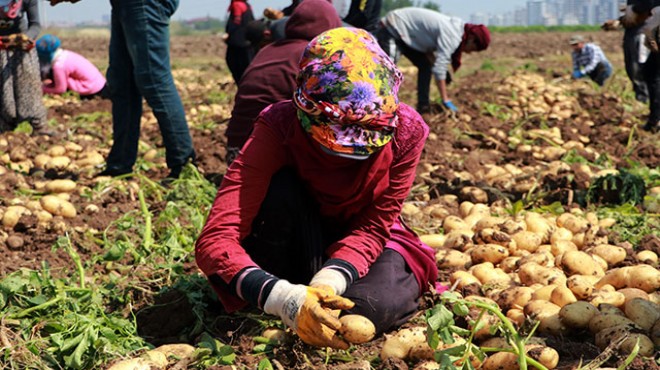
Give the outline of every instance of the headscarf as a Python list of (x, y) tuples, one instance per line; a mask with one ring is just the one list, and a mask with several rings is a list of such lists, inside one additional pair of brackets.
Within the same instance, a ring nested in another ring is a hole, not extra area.
[(22, 5), (23, 1), (21, 0), (3, 0), (0, 4), (0, 14), (4, 14), (8, 18), (12, 19), (16, 18), (19, 14), (21, 9), (22, 9)]
[(464, 27), (464, 31), (461, 43), (459, 47), (452, 55), (452, 67), (455, 72), (461, 66), (461, 59), (463, 50), (469, 36), (473, 36), (477, 47), (477, 51), (482, 51), (488, 48), (491, 39), (490, 32), (486, 26), (481, 24), (477, 24), (465, 23)]
[(371, 34), (361, 29), (340, 27), (325, 32), (319, 35), (310, 42), (304, 52), (300, 62), (300, 72), (297, 78), (298, 87), (293, 99), (298, 109), (298, 116), (305, 131), (326, 149), (341, 156), (356, 158), (365, 158), (391, 141), (398, 121), (396, 113), (399, 104), (398, 92), (403, 76), (394, 63), (379, 46)]
[(61, 41), (58, 37), (51, 34), (45, 34), (36, 41), (36, 48), (39, 59), (44, 62), (48, 63), (52, 62), (54, 56), (56, 51), (61, 45)]

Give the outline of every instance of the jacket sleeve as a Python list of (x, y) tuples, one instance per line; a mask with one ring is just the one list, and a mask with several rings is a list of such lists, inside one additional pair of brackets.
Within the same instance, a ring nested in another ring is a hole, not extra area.
[(43, 93), (50, 94), (61, 94), (67, 91), (68, 86), (67, 83), (67, 76), (65, 72), (64, 66), (60, 63), (55, 62), (52, 67), (53, 79), (53, 84), (43, 86)]
[[(328, 251), (330, 257), (346, 261), (355, 267), (360, 278), (366, 275), (370, 266), (381, 253), (386, 243), (390, 238), (390, 230), (400, 213), (402, 205), (410, 191), (416, 174), (416, 170), (428, 131), (420, 130), (421, 132), (403, 153), (397, 155), (390, 169), (390, 179), (388, 189), (379, 197), (352, 222), (351, 231), (346, 237), (333, 244)], [(426, 126), (423, 122), (419, 124)]]
[(286, 156), (283, 149), (282, 139), (274, 131), (264, 124), (264, 119), (260, 116), (255, 125), (255, 130), (239, 155), (229, 168), (223, 180), (205, 225), (196, 243), (196, 263), (207, 276), (218, 275), (227, 285), (235, 275), (246, 267), (257, 266), (239, 243), (249, 234), (253, 221), (267, 192), (272, 175), (283, 166)]
[(35, 40), (41, 31), (41, 27), (39, 19), (39, 9), (37, 0), (30, 0), (27, 5), (25, 10), (27, 15), (28, 26), (26, 34), (31, 40)]

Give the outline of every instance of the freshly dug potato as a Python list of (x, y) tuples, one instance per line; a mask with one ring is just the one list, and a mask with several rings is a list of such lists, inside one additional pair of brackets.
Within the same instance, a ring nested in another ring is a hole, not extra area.
[(455, 230), (449, 233), (448, 233), (443, 246), (444, 249), (454, 249), (459, 250), (464, 252), (469, 248), (473, 246), (472, 236), (475, 234), (470, 230)]
[(558, 285), (544, 285), (537, 289), (536, 289), (532, 295), (532, 300), (537, 300), (550, 301), (552, 293), (557, 286)]
[(552, 292), (550, 301), (560, 307), (563, 307), (569, 303), (573, 303), (577, 301), (577, 299), (570, 289), (565, 286), (557, 286)]
[(641, 251), (636, 254), (636, 258), (644, 263), (651, 265), (657, 265), (658, 263), (658, 256), (655, 252), (648, 250), (643, 250), (645, 251)]
[(464, 269), (470, 266), (471, 262), (470, 256), (466, 254), (456, 250), (448, 249), (439, 249), (435, 256), (436, 261), (438, 269), (453, 269), (457, 268)]
[(468, 272), (459, 270), (454, 272), (450, 275), (450, 282), (455, 285), (458, 280), (457, 289), (461, 290), (468, 285), (475, 284), (481, 287), (481, 282), (475, 276)]
[(443, 222), (443, 229), (446, 235), (453, 231), (458, 230), (470, 230), (470, 228), (466, 222), (462, 219), (456, 216), (450, 215), (445, 218)]
[(656, 347), (660, 347), (660, 320), (658, 320), (654, 325), (651, 330), (650, 333), (650, 337), (652, 341)]
[(482, 228), (484, 229), (477, 230), (474, 236), (474, 240), (476, 244), (494, 244), (499, 245), (505, 247), (509, 247), (512, 241), (511, 236), (505, 233), (495, 229), (491, 228)]
[(65, 156), (54, 156), (45, 164), (44, 168), (46, 169), (63, 170), (67, 168), (71, 164), (71, 160), (69, 157)]
[(622, 307), (625, 303), (625, 296), (619, 292), (613, 291), (609, 291), (601, 290), (594, 293), (591, 297), (590, 301), (593, 305), (598, 307), (601, 304), (605, 303), (610, 304), (617, 307)]
[(626, 316), (646, 331), (649, 331), (660, 318), (660, 305), (641, 298), (635, 298), (625, 303), (624, 310)]
[(587, 253), (580, 251), (569, 251), (564, 253), (561, 259), (561, 266), (568, 276), (575, 275), (604, 276), (604, 269)]
[(506, 247), (496, 244), (486, 244), (484, 245), (478, 245), (471, 251), (470, 256), (472, 258), (472, 262), (478, 264), (478, 263), (489, 262), (496, 264), (500, 262), (509, 255), (509, 251)]
[(45, 210), (56, 216), (62, 216), (66, 218), (72, 218), (76, 216), (76, 211), (75, 207), (71, 203), (56, 196), (52, 195), (48, 195), (43, 197), (42, 197), (40, 201), (43, 208)]
[(421, 235), (420, 238), (421, 241), (426, 244), (430, 247), (434, 249), (438, 249), (444, 245), (446, 239), (446, 235), (444, 234), (429, 234), (425, 235)]
[(551, 234), (554, 230), (556, 226), (552, 224), (545, 218), (537, 213), (530, 212), (525, 214), (525, 221), (527, 225), (527, 230), (537, 234), (541, 237), (541, 242), (548, 242)]
[(601, 244), (587, 250), (590, 253), (597, 255), (602, 258), (607, 262), (608, 266), (612, 266), (617, 264), (621, 262), (625, 259), (626, 255), (626, 250), (623, 248), (617, 246), (605, 244)]
[(611, 270), (597, 282), (595, 286), (598, 288), (608, 284), (613, 286), (618, 289), (621, 288), (637, 288), (649, 293), (650, 293), (660, 290), (660, 271), (656, 268), (652, 266), (643, 264), (641, 265), (623, 267)]
[(631, 300), (635, 298), (641, 298), (646, 300), (650, 300), (649, 294), (640, 289), (634, 288), (625, 288), (617, 290), (618, 292), (624, 295), (626, 303)]
[(639, 340), (639, 354), (642, 356), (651, 356), (654, 352), (654, 345), (650, 338), (643, 334), (636, 332), (634, 327), (629, 325), (625, 324), (602, 330), (595, 335), (595, 343), (597, 347), (604, 349), (611, 343), (615, 341), (625, 334), (629, 334), (628, 338), (624, 340), (619, 349), (621, 352), (626, 354), (631, 353), (638, 340)]
[(554, 263), (555, 259), (550, 251), (542, 251), (541, 249), (543, 245), (535, 252), (527, 255), (520, 258), (519, 266), (532, 262), (540, 265), (546, 267), (554, 267)]
[(595, 276), (577, 275), (573, 275), (568, 278), (566, 284), (569, 289), (573, 292), (577, 299), (586, 299), (591, 296), (594, 290), (594, 284), (600, 279)]
[(60, 145), (54, 145), (50, 147), (47, 152), (49, 156), (62, 156), (66, 154), (66, 149), (64, 146)]
[(481, 369), (484, 370), (519, 370), (520, 368), (518, 361), (518, 356), (513, 353), (507, 352), (497, 352), (488, 356), (483, 363)]
[(538, 345), (527, 345), (526, 349), (528, 356), (537, 361), (543, 365), (548, 369), (552, 369), (556, 368), (559, 362), (559, 355), (557, 351), (552, 348), (546, 346)]
[(18, 223), (20, 219), (23, 215), (30, 215), (31, 213), (26, 207), (19, 205), (14, 205), (8, 207), (5, 211), (2, 220), (3, 225), (7, 228), (14, 228)]
[(422, 327), (401, 329), (395, 334), (386, 338), (380, 353), (381, 359), (385, 360), (392, 357), (402, 359), (406, 359), (408, 356), (412, 348), (419, 344), (426, 344), (426, 333), (425, 335), (426, 328)]
[(577, 301), (563, 306), (559, 312), (559, 317), (565, 325), (571, 328), (577, 328), (579, 329), (588, 327), (590, 322), (593, 317), (599, 314), (598, 309), (590, 303), (582, 301)]
[(362, 315), (352, 314), (341, 316), (340, 321), (342, 325), (338, 332), (343, 336), (343, 338), (349, 342), (355, 344), (362, 344), (371, 341), (375, 335), (376, 329), (372, 321)]
[(623, 324), (603, 329), (595, 334), (595, 345), (601, 349), (605, 349), (609, 344), (613, 342), (621, 336), (629, 333), (634, 330), (634, 326), (629, 324)]
[(516, 271), (519, 265), (519, 260), (520, 262), (521, 257), (513, 256), (511, 256), (506, 258), (500, 262), (499, 267), (504, 271), (508, 273)]
[(565, 253), (569, 251), (576, 251), (579, 249), (578, 248), (575, 244), (575, 243), (570, 240), (557, 240), (559, 241), (551, 242), (551, 253), (555, 256)]
[(47, 182), (45, 185), (45, 190), (50, 193), (67, 193), (72, 191), (76, 189), (76, 184), (73, 180), (67, 179), (58, 179)]
[(556, 222), (559, 227), (567, 229), (574, 234), (586, 231), (589, 226), (589, 222), (585, 219), (574, 215), (570, 213), (565, 213), (559, 216), (558, 215)]
[(195, 347), (188, 344), (182, 343), (177, 344), (168, 344), (162, 345), (158, 347), (153, 350), (154, 351), (160, 352), (164, 354), (168, 357), (172, 356), (178, 358), (184, 358), (190, 355), (195, 351)]
[(504, 311), (511, 310), (509, 309), (516, 308), (521, 309), (530, 301), (534, 292), (533, 288), (525, 287), (512, 287), (506, 289), (499, 293), (499, 295), (496, 301), (499, 307)]
[(544, 285), (566, 285), (566, 277), (562, 271), (556, 268), (545, 267), (533, 262), (521, 266), (518, 273), (522, 283), (527, 286), (537, 283)]
[(636, 324), (631, 320), (624, 316), (613, 314), (600, 314), (594, 316), (589, 322), (589, 331), (594, 334), (606, 329), (617, 326), (624, 325), (635, 326)]
[(515, 241), (517, 249), (525, 250), (534, 253), (542, 243), (542, 237), (538, 234), (531, 231), (521, 231), (512, 235), (512, 239)]
[(639, 355), (647, 357), (653, 356), (654, 352), (654, 343), (647, 335), (639, 333), (632, 333), (621, 345), (619, 349), (622, 353), (628, 354), (632, 352), (637, 341), (639, 338)]
[(513, 309), (509, 309), (506, 313), (506, 317), (519, 327), (523, 325), (525, 321), (525, 317), (524, 313), (522, 309), (512, 308)]
[(573, 233), (569, 230), (565, 228), (561, 227), (560, 227), (555, 230), (552, 233), (550, 237), (550, 244), (554, 244), (560, 241), (571, 241), (573, 237)]
[(277, 341), (275, 342), (281, 343), (285, 343), (289, 341), (290, 337), (286, 332), (286, 331), (279, 328), (271, 327), (269, 327), (264, 330), (261, 335), (262, 336), (270, 340)]

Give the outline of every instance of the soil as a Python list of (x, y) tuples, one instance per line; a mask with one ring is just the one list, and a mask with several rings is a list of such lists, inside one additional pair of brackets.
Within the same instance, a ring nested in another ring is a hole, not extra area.
[[(565, 142), (583, 137), (593, 151), (580, 151), (585, 158), (595, 159), (594, 153), (605, 154), (616, 167), (627, 167), (631, 160), (652, 168), (660, 166), (660, 151), (658, 136), (634, 129), (644, 119), (622, 104), (614, 89), (599, 91), (585, 81), (573, 82), (562, 78), (570, 72), (568, 34), (557, 33), (501, 34), (494, 34), (491, 48), (486, 52), (464, 56), (464, 64), (450, 89), (454, 102), (461, 110), (458, 118), (449, 115), (436, 106), (435, 113), (423, 115), (433, 132), (425, 147), (422, 160), (436, 169), (416, 182), (429, 184), (431, 197), (451, 193), (459, 195), (463, 186), (474, 185), (486, 191), (490, 202), (503, 198), (518, 200), (527, 192), (486, 181), (482, 175), (489, 166), (511, 164), (515, 166), (537, 167), (548, 166), (548, 161), (516, 150), (494, 132), (528, 131), (543, 126), (559, 128)], [(510, 67), (542, 75), (547, 81), (560, 79), (556, 85), (570, 89), (580, 108), (570, 119), (561, 121), (527, 119), (520, 127), (514, 120), (503, 120), (485, 113), (482, 101), (502, 103), (511, 98), (496, 90), (504, 83), (502, 74), (482, 66), (502, 60)], [(25, 217), (14, 228), (7, 230), (7, 242), (0, 246), (0, 277), (21, 268), (39, 269), (44, 262), (54, 271), (69, 268), (71, 261), (65, 253), (50, 250), (64, 230), (41, 229), (34, 218)], [(87, 134), (90, 140), (76, 143), (84, 148), (97, 147), (111, 139), (111, 102), (99, 99), (84, 101), (69, 98), (63, 105), (49, 108), (49, 117), (57, 121), (59, 133)], [(178, 333), (194, 321), (194, 314), (182, 293), (173, 290), (159, 296), (137, 313), (139, 333), (155, 345), (182, 341)], [(275, 350), (272, 361), (284, 369), (337, 369), (370, 368), (358, 359), (376, 359), (383, 338), (360, 347), (352, 355), (355, 361), (330, 365), (324, 363), (325, 352), (297, 342)], [(218, 130), (192, 128), (192, 137), (198, 156), (196, 165), (202, 173), (217, 184), (225, 170), (223, 133), (228, 116), (217, 114), (208, 118), (220, 124)], [(200, 71), (209, 75), (229, 74), (222, 62), (224, 46), (219, 36), (201, 37), (172, 37), (172, 61), (209, 60)], [(92, 202), (100, 208), (94, 213), (81, 211), (78, 217), (61, 221), (71, 227), (86, 227), (102, 230), (125, 213), (139, 208), (136, 195), (110, 190)], [(225, 333), (221, 339), (238, 347), (237, 365), (255, 368), (258, 358), (251, 353), (256, 327), (249, 318), (228, 316), (215, 308), (223, 320), (218, 320), (214, 333)], [(589, 178), (571, 170), (538, 177), (538, 186), (546, 190), (545, 204), (557, 201), (570, 206), (588, 186)], [(0, 202), (4, 207), (18, 189), (33, 188), (35, 183), (44, 179), (73, 178), (83, 186), (95, 186), (91, 173), (60, 173), (53, 171), (34, 171), (30, 175), (19, 178), (8, 172), (0, 181)], [(580, 360), (586, 362), (598, 355), (598, 350), (585, 343), (562, 340), (556, 342), (562, 358), (560, 369), (575, 369)], [(615, 64), (619, 75), (622, 71), (621, 32), (585, 33), (596, 41)], [(63, 137), (33, 137), (20, 133), (2, 133), (11, 148), (24, 147), (29, 153), (62, 141)], [(77, 38), (65, 40), (67, 47), (95, 60), (107, 59), (107, 40)], [(178, 83), (187, 113), (208, 100), (207, 90), (188, 88)], [(408, 70), (401, 92), (402, 101), (415, 106), (416, 75)], [(156, 124), (143, 124), (141, 140), (162, 149), (162, 139)], [(106, 112), (94, 120), (99, 124), (93, 130), (74, 123), (80, 116)], [(637, 247), (660, 252), (660, 237), (650, 235)], [(389, 360), (377, 365), (377, 369), (408, 369), (409, 365), (401, 361)], [(214, 88), (231, 96), (235, 91), (235, 85), (221, 82)], [(168, 174), (163, 166), (146, 172), (150, 178), (159, 179)], [(91, 202), (77, 194), (72, 194), (71, 202), (85, 206)], [(91, 248), (81, 251), (83, 260), (103, 252)], [(656, 369), (657, 365), (634, 363), (630, 369)], [(631, 136), (637, 148), (632, 152), (628, 149)], [(145, 108), (145, 121), (154, 116)], [(80, 242), (86, 246), (98, 244)], [(420, 166), (419, 174), (426, 171)]]

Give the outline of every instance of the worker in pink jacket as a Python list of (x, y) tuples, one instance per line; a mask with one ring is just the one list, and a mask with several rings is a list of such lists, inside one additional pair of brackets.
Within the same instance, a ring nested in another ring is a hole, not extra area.
[(37, 40), (36, 47), (40, 62), (48, 72), (44, 73), (42, 68), (42, 80), (44, 74), (48, 76), (43, 82), (43, 93), (48, 94), (61, 94), (69, 90), (77, 93), (84, 99), (88, 99), (97, 96), (106, 97), (106, 80), (97, 67), (84, 57), (72, 51), (60, 48), (61, 41), (58, 37), (50, 34), (46, 34)]

